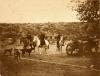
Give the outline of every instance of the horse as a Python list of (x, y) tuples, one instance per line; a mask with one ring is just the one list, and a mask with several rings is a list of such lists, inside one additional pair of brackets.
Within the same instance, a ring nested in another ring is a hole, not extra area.
[(5, 55), (8, 51), (11, 56), (12, 54), (13, 48), (9, 48), (11, 49), (5, 49), (3, 55)]
[(98, 48), (99, 50), (98, 44), (99, 46), (99, 41), (92, 40), (92, 41), (89, 40), (85, 43), (83, 43), (83, 50), (85, 55), (86, 53), (91, 55), (92, 53), (93, 55), (93, 48), (97, 54)]
[(21, 52), (22, 50), (22, 53), (23, 57), (26, 52), (29, 53), (29, 57), (30, 55), (33, 49), (34, 51), (35, 49), (34, 45), (35, 46), (33, 43), (33, 42), (32, 38), (30, 41), (27, 37), (23, 37), (20, 39), (20, 43), (23, 43), (23, 49), (20, 49)]
[(30, 57), (32, 50), (33, 50), (35, 49), (30, 46), (26, 46), (28, 47), (22, 47), (24, 48), (19, 50), (23, 52), (22, 53), (23, 57), (25, 53), (28, 53)]
[(32, 46), (37, 47), (39, 53), (40, 53), (39, 50), (40, 48), (44, 48), (45, 49), (45, 53), (47, 53), (46, 50), (49, 49), (49, 41), (45, 39), (44, 40), (45, 44), (43, 45), (40, 44), (42, 43), (38, 36), (34, 36), (33, 40), (33, 44), (35, 45)]
[(95, 50), (96, 54), (99, 47), (98, 46), (98, 41), (92, 40), (86, 40), (84, 41), (79, 39), (75, 41), (74, 41), (72, 45), (72, 47), (73, 51), (77, 49), (78, 49), (77, 52), (78, 50), (78, 55), (84, 55), (88, 54), (89, 55), (93, 54), (93, 50)]
[(24, 43), (23, 44), (24, 48), (25, 47), (29, 45), (29, 42), (27, 38), (25, 37), (21, 37), (20, 40), (20, 44)]
[(58, 50), (61, 51), (62, 51), (62, 46), (64, 46), (64, 41), (63, 36), (61, 36), (59, 41)]

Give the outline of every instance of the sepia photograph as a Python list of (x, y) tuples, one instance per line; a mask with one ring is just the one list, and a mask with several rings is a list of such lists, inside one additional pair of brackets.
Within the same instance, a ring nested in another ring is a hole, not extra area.
[(100, 19), (100, 0), (0, 0), (0, 76), (100, 76), (100, 23), (99, 25)]

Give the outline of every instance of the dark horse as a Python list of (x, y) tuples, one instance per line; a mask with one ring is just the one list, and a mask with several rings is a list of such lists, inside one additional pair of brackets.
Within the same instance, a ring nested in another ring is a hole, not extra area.
[(5, 49), (3, 55), (5, 55), (8, 51), (11, 56), (13, 48), (9, 48), (11, 49)]
[(23, 47), (25, 48), (21, 49), (23, 57), (26, 52), (29, 53), (29, 57), (33, 49), (34, 48), (32, 48)]
[(98, 46), (98, 41), (97, 41), (90, 39), (87, 41), (88, 42), (84, 44), (84, 49), (83, 49), (85, 54), (88, 53), (89, 54), (93, 54), (92, 48), (93, 49), (94, 47), (96, 54), (99, 47)]
[(22, 53), (23, 56), (25, 53), (25, 52), (29, 53), (29, 57), (30, 55), (31, 52), (33, 52), (31, 51), (35, 49), (33, 45), (33, 42), (27, 39), (29, 38), (26, 37), (22, 37), (20, 40), (21, 43), (23, 43), (23, 49), (21, 49)]

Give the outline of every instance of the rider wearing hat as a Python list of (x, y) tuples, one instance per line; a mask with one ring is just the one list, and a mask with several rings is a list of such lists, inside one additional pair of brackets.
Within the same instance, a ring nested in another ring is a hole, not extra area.
[(42, 32), (39, 37), (40, 39), (40, 46), (46, 45), (45, 44), (45, 33)]
[(57, 38), (57, 47), (59, 47), (59, 43), (61, 35), (59, 32), (56, 38)]

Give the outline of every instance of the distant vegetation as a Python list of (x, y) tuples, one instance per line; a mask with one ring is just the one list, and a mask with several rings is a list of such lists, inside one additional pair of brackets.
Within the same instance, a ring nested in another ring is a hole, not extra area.
[(47, 33), (47, 35), (54, 35), (59, 32), (63, 34), (65, 37), (66, 38), (68, 39), (69, 38), (82, 37), (80, 36), (86, 35), (85, 31), (84, 30), (85, 28), (83, 27), (87, 24), (86, 23), (76, 22), (68, 23), (62, 22), (58, 22), (60, 23), (27, 23), (19, 24), (21, 23), (15, 24), (10, 24), (4, 23), (0, 24), (0, 40), (5, 40), (7, 38), (13, 38), (15, 40), (21, 36), (21, 33), (25, 33), (24, 34), (30, 33), (32, 35), (36, 35), (40, 34), (41, 31), (45, 31), (43, 32)]

